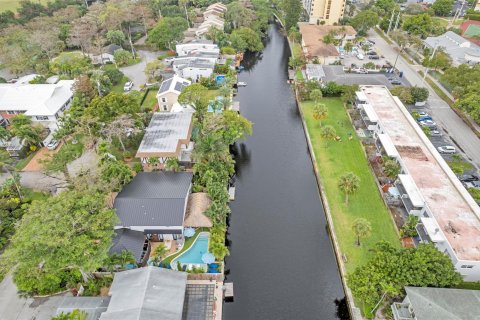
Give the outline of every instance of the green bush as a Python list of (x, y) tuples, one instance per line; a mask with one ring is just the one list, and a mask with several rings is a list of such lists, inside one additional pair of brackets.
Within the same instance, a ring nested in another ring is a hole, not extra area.
[(227, 46), (221, 48), (221, 53), (224, 54), (232, 55), (236, 54), (236, 50), (233, 47)]
[(142, 164), (139, 162), (134, 162), (132, 166), (132, 170), (137, 173), (142, 172), (143, 170)]

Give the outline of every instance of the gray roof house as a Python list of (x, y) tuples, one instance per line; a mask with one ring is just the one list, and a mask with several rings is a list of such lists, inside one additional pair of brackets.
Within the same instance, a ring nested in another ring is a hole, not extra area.
[(170, 78), (163, 81), (160, 86), (159, 90), (156, 95), (159, 107), (160, 107), (160, 111), (170, 111), (173, 105), (177, 103), (178, 97), (185, 87), (191, 84), (191, 81), (180, 77), (176, 75)]
[(435, 37), (427, 37), (424, 42), (426, 47), (433, 49), (437, 46), (438, 47), (442, 47), (445, 51), (451, 58), (453, 66), (457, 66), (461, 64), (468, 63), (473, 64), (480, 63), (480, 47), (459, 35), (451, 31), (448, 31), (442, 35)]
[(191, 162), (190, 155), (193, 148), (193, 142), (190, 141), (193, 125), (192, 118), (193, 112), (175, 112), (163, 113), (154, 113), (136, 154), (136, 158), (141, 158), (144, 165), (155, 165), (161, 169), (168, 158), (176, 158), (181, 162)]
[(71, 313), (75, 310), (79, 310), (85, 312), (87, 316), (86, 320), (99, 320), (101, 313), (106, 311), (110, 301), (110, 297), (76, 297), (66, 296), (57, 308), (56, 315), (67, 314)]
[(149, 243), (145, 237), (144, 233), (145, 232), (121, 228), (123, 229), (116, 229), (112, 244), (109, 250), (110, 255), (123, 253), (121, 252), (125, 250), (130, 252), (134, 255), (136, 263), (143, 266), (148, 258), (149, 248)]
[(321, 64), (307, 64), (306, 67), (306, 74), (307, 80), (311, 80), (322, 81), (325, 79), (325, 73)]
[(476, 290), (453, 289), (443, 288), (415, 287), (405, 287), (406, 297), (402, 303), (395, 303), (391, 306), (395, 320), (467, 320), (480, 319), (480, 291)]
[(114, 229), (127, 229), (144, 232), (146, 234), (155, 234), (164, 239), (176, 239), (182, 236), (183, 232), (183, 223), (188, 201), (188, 197), (191, 191), (192, 179), (193, 174), (190, 172), (140, 172), (134, 178), (117, 196), (113, 205), (120, 222)]

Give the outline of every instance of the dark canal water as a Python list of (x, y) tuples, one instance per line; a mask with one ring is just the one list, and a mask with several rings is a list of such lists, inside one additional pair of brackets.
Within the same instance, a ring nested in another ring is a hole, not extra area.
[(229, 239), (231, 255), (226, 258), (227, 282), (234, 282), (234, 302), (224, 304), (224, 320), (273, 319), (339, 319), (344, 311), (344, 293), (331, 242), (326, 229), (326, 220), (316, 184), (301, 121), (293, 94), (287, 82), (288, 44), (276, 26), (271, 26), (263, 53), (254, 57), (248, 57), (245, 62), (246, 70), (239, 75), (239, 81), (246, 81), (249, 86), (239, 89), (238, 97), (242, 114), (254, 123), (254, 135), (237, 144), (235, 150), (237, 165), (236, 200), (231, 203), (232, 213), (230, 217)]

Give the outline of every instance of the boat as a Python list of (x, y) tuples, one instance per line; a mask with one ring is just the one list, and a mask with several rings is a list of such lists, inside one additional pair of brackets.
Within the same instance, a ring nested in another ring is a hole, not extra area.
[(246, 87), (247, 85), (247, 83), (245, 82), (239, 82), (236, 84), (240, 87)]

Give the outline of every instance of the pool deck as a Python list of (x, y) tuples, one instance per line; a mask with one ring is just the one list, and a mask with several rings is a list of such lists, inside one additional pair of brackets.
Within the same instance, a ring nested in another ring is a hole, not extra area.
[[(215, 300), (214, 315), (213, 319), (216, 320), (222, 320), (223, 302), (223, 282), (219, 281), (215, 281), (215, 290), (214, 294)], [(212, 281), (208, 280), (188, 280), (189, 285), (190, 284), (212, 284)]]

